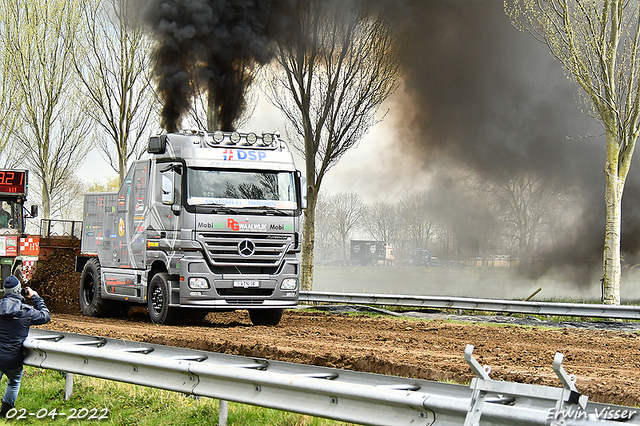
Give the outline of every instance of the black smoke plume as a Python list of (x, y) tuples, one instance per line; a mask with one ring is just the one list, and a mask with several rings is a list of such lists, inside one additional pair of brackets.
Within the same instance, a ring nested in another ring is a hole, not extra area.
[(271, 42), (288, 34), (289, 16), (302, 0), (148, 0), (144, 3), (142, 14), (144, 21), (149, 25), (158, 41), (158, 46), (155, 52), (155, 72), (158, 82), (158, 90), (164, 102), (162, 113), (162, 125), (169, 132), (176, 131), (180, 118), (188, 109), (194, 93), (193, 86), (194, 79), (204, 85), (214, 97), (218, 115), (219, 127), (225, 130), (232, 130), (233, 123), (243, 110), (246, 88), (251, 82), (251, 74), (246, 71), (252, 67), (265, 64), (269, 59), (269, 46)]
[[(566, 77), (562, 65), (551, 57), (548, 47), (516, 29), (505, 14), (502, 1), (488, 0), (457, 1), (453, 0), (408, 0), (402, 4), (411, 12), (398, 22), (403, 38), (404, 103), (399, 114), (401, 126), (407, 129), (404, 141), (412, 141), (412, 154), (421, 158), (423, 166), (437, 175), (442, 173), (442, 164), (457, 164), (488, 178), (527, 171), (564, 180), (568, 187), (578, 188), (583, 214), (564, 235), (558, 237), (554, 252), (544, 254), (557, 265), (590, 265), (592, 272), (601, 269), (605, 218), (604, 191), (605, 140), (602, 125), (582, 111), (578, 85)], [(636, 163), (629, 175), (623, 201), (622, 249), (630, 266), (634, 264), (640, 245), (640, 201), (638, 197), (640, 174)], [(583, 279), (590, 273), (583, 270)]]

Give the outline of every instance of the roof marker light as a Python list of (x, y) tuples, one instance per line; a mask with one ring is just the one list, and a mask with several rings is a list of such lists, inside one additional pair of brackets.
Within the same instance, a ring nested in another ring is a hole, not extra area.
[(218, 130), (213, 133), (213, 140), (218, 143), (221, 143), (224, 139), (224, 134), (222, 131)]
[(257, 137), (255, 133), (250, 133), (246, 135), (246, 140), (249, 145), (254, 145), (257, 140)]

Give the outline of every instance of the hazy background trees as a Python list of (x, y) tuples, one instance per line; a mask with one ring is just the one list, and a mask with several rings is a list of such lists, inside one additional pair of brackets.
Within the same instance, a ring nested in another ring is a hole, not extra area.
[[(534, 276), (547, 269), (551, 260), (548, 256), (556, 242), (572, 230), (572, 222), (559, 219), (559, 212), (571, 211), (575, 206), (576, 200), (568, 187), (563, 187), (558, 181), (529, 174), (523, 174), (517, 178), (506, 179), (498, 175), (492, 180), (469, 173), (445, 194), (430, 190), (407, 191), (395, 202), (378, 201), (366, 204), (357, 193), (342, 193), (330, 194), (321, 191), (316, 211), (316, 251), (319, 263), (344, 264), (349, 262), (350, 239), (360, 239), (382, 241), (393, 246), (397, 265), (409, 257), (415, 248), (427, 249), (444, 264), (458, 261), (479, 266), (488, 264), (496, 256), (507, 257), (522, 275)], [(440, 206), (445, 201), (451, 207), (444, 212)]]

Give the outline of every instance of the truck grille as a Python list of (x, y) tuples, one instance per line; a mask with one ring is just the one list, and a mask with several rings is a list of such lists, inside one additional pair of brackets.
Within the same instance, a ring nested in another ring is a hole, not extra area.
[(210, 262), (215, 266), (221, 267), (229, 273), (263, 273), (274, 274), (282, 264), (282, 260), (288, 249), (295, 244), (294, 235), (290, 234), (216, 233), (204, 232), (197, 235), (198, 240), (203, 244)]

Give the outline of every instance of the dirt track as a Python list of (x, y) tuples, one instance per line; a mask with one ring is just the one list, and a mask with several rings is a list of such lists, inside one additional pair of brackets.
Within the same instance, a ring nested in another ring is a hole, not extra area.
[(592, 401), (630, 406), (640, 405), (640, 337), (634, 332), (576, 329), (554, 329), (505, 325), (454, 323), (443, 320), (423, 320), (312, 312), (286, 311), (280, 324), (275, 327), (253, 327), (246, 312), (210, 314), (204, 324), (186, 323), (175, 326), (152, 325), (142, 311), (130, 313), (129, 317), (118, 319), (97, 319), (68, 314), (53, 314), (51, 322), (42, 328), (184, 347), (292, 362), (433, 380), (449, 380), (467, 384), (473, 375), (463, 358), (465, 344), (475, 345), (474, 354), (481, 364), (490, 366), (492, 379), (557, 386), (561, 386), (551, 367), (555, 351), (565, 354), (563, 365), (568, 373), (577, 375), (577, 389)]

